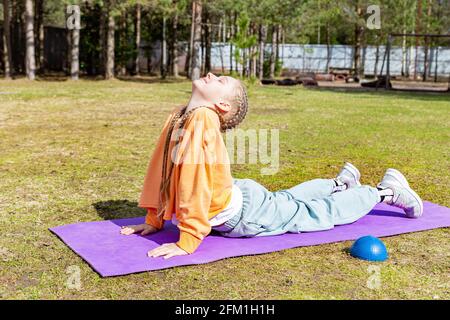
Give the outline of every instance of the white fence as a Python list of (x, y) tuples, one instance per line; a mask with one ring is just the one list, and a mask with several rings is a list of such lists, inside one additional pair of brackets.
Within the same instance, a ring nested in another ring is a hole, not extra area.
[[(327, 72), (327, 45), (307, 45), (285, 44), (279, 46), (279, 57), (283, 63), (283, 68), (297, 70), (301, 72)], [(414, 72), (416, 53), (415, 47), (407, 47), (404, 53), (401, 47), (392, 47), (390, 54), (390, 75), (401, 75), (402, 71), (402, 66), (412, 75)], [(450, 47), (431, 47), (428, 53), (428, 70), (430, 76), (434, 76), (435, 72), (439, 76), (450, 76)], [(379, 74), (381, 69), (385, 52), (385, 46), (378, 47), (378, 63), (376, 63), (377, 59), (377, 50), (375, 46), (369, 46), (361, 49), (361, 56), (364, 74), (369, 75)], [(347, 45), (334, 45), (330, 47), (330, 59), (328, 67), (351, 68), (353, 63), (353, 55), (354, 47)], [(230, 44), (226, 43), (213, 43), (211, 53), (212, 67), (215, 69), (222, 69), (222, 65), (225, 70), (230, 70)], [(418, 47), (416, 72), (421, 75), (424, 70), (425, 51), (423, 47)], [(236, 69), (236, 64), (241, 70), (241, 67), (233, 58), (233, 68)], [(271, 46), (267, 45), (264, 50), (270, 54)], [(386, 63), (383, 70), (383, 75), (386, 71)]]

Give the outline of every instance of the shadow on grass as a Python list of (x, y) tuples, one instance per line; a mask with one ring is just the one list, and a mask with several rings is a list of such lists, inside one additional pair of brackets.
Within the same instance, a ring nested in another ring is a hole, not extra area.
[(450, 91), (420, 90), (399, 90), (401, 89), (386, 90), (382, 88), (377, 89), (373, 88), (355, 87), (334, 87), (320, 86), (318, 87), (308, 87), (307, 90), (312, 90), (324, 92), (337, 92), (347, 94), (360, 94), (378, 96), (393, 96), (405, 99), (409, 99), (429, 101), (448, 101), (450, 95)]
[(185, 82), (189, 80), (184, 77), (180, 77), (176, 78), (172, 77), (168, 77), (165, 79), (159, 78), (161, 77), (145, 76), (120, 76), (116, 77), (116, 79), (121, 81), (128, 82), (145, 83), (149, 84), (160, 83), (168, 84), (173, 83), (181, 83)]
[(349, 246), (342, 249), (341, 252), (342, 252), (348, 256), (348, 257), (352, 257), (351, 254), (351, 245), (349, 245)]
[[(176, 78), (172, 77), (168, 77), (164, 79), (156, 75), (144, 75), (142, 76), (117, 76), (111, 80), (115, 81), (132, 82), (139, 83), (156, 84), (160, 83), (162, 84), (181, 83), (191, 81), (185, 77), (181, 76)], [(63, 73), (56, 72), (52, 73), (40, 74), (36, 76), (36, 82), (67, 82), (71, 80), (71, 77)], [(102, 82), (101, 81), (109, 82), (103, 76), (99, 75), (82, 75), (78, 78), (81, 80), (94, 81)], [(14, 75), (13, 80), (18, 80), (27, 79), (25, 75)]]
[(100, 217), (106, 220), (126, 218), (141, 217), (146, 216), (146, 210), (138, 207), (138, 203), (127, 200), (109, 200), (93, 203), (92, 205), (96, 210)]

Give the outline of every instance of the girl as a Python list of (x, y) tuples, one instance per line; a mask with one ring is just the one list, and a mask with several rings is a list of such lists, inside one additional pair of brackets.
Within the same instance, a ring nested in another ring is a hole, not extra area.
[(232, 179), (228, 156), (221, 132), (236, 127), (245, 117), (248, 107), (246, 89), (237, 79), (225, 76), (217, 77), (209, 72), (206, 77), (193, 81), (191, 98), (186, 107), (176, 108), (167, 119), (148, 168), (138, 206), (148, 209), (145, 224), (122, 227), (121, 233), (125, 235), (136, 233), (147, 235), (162, 229), (165, 220), (170, 220), (179, 227), (180, 234), (178, 242), (164, 244), (148, 252), (148, 257), (170, 257), (193, 253), (212, 229), (227, 237), (245, 237), (278, 235), (288, 232), (295, 233), (328, 230), (337, 225), (352, 223), (367, 214), (379, 201), (405, 209), (406, 217), (415, 218), (422, 215), (423, 207), (421, 199), (410, 187), (404, 176), (396, 169), (388, 169), (377, 188), (360, 185), (360, 171), (350, 163), (346, 163), (335, 179), (317, 179), (303, 183), (286, 190), (271, 192), (251, 179)]

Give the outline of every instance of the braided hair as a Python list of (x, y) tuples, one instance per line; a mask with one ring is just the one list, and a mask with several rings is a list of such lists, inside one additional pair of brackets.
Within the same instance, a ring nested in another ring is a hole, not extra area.
[(196, 109), (204, 107), (210, 108), (212, 110), (218, 115), (220, 123), (220, 130), (224, 132), (235, 127), (242, 122), (245, 117), (248, 110), (248, 99), (246, 89), (241, 82), (238, 89), (238, 93), (231, 99), (232, 108), (236, 111), (233, 113), (228, 112), (225, 116), (217, 109), (206, 106), (198, 106), (186, 112), (187, 107), (181, 108), (174, 116), (170, 122), (165, 142), (164, 149), (160, 187), (159, 198), (160, 196), (157, 212), (157, 217), (159, 218), (164, 215), (166, 202), (169, 197), (170, 191), (170, 183), (174, 164), (174, 160), (170, 161), (170, 165), (167, 169), (167, 162), (169, 154), (169, 148), (172, 134), (178, 122), (178, 129), (183, 128), (187, 120)]
[(224, 116), (224, 121), (221, 125), (221, 131), (223, 132), (229, 129), (233, 129), (242, 122), (245, 117), (248, 110), (248, 99), (247, 92), (243, 84), (239, 80), (239, 84), (237, 87), (237, 93), (229, 99), (231, 103), (232, 110), (235, 112), (227, 112)]

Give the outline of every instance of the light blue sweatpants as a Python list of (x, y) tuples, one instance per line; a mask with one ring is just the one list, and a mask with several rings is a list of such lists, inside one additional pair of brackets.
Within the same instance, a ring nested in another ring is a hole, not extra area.
[(274, 192), (269, 191), (263, 186), (251, 179), (234, 179), (234, 183), (241, 189), (243, 197), (243, 205), (240, 211), (217, 230), (222, 235), (228, 237), (245, 237), (278, 235), (289, 232), (293, 233), (317, 231), (332, 229), (336, 225), (352, 223), (367, 214), (380, 200), (377, 189), (369, 186), (363, 186), (339, 192), (333, 193), (334, 181), (330, 179), (317, 179), (305, 182), (286, 190)]

